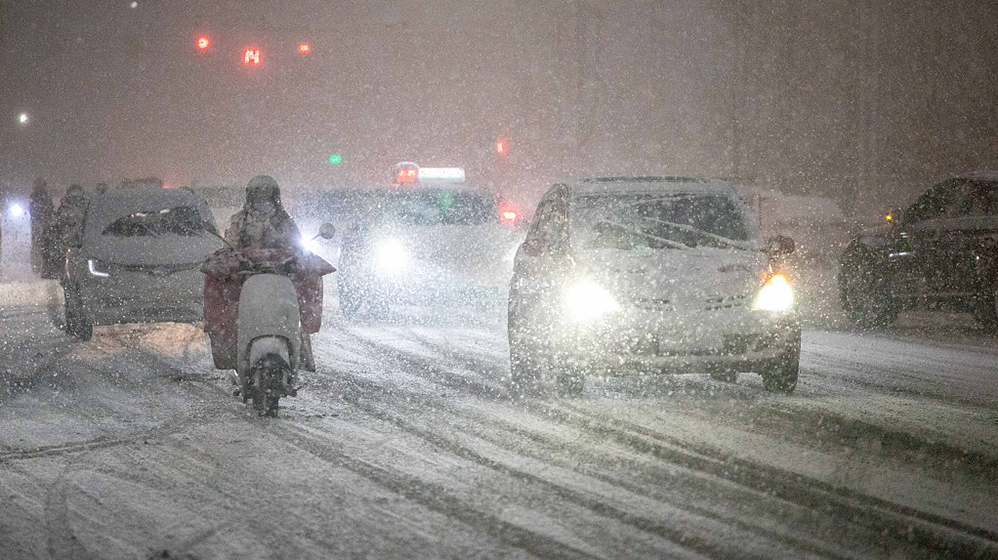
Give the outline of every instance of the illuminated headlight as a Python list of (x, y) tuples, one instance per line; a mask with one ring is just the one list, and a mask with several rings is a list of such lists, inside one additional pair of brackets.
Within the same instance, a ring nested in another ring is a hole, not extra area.
[(576, 322), (587, 323), (597, 320), (605, 315), (619, 310), (619, 305), (613, 295), (601, 286), (590, 280), (582, 280), (568, 286), (564, 294), (564, 306), (569, 317)]
[(409, 255), (404, 246), (399, 240), (392, 238), (387, 238), (377, 242), (374, 247), (374, 253), (375, 263), (379, 271), (389, 273), (398, 271), (406, 267), (409, 261)]
[(93, 276), (102, 278), (106, 278), (110, 276), (110, 272), (107, 272), (107, 267), (102, 263), (94, 259), (88, 259), (88, 269), (89, 273)]
[(782, 274), (775, 274), (768, 279), (759, 290), (752, 302), (751, 309), (761, 311), (782, 312), (790, 310), (793, 306), (795, 299), (793, 291), (786, 277)]
[(315, 239), (310, 239), (303, 237), (299, 240), (299, 246), (304, 250), (310, 253), (316, 253), (319, 245)]

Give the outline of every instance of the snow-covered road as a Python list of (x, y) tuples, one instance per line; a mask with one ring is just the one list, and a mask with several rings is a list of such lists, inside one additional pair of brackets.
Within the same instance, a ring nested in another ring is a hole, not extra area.
[(994, 341), (958, 317), (907, 317), (898, 328), (877, 334), (813, 329), (805, 332), (800, 386), (792, 397), (768, 395), (755, 375), (742, 375), (734, 386), (697, 375), (591, 380), (582, 398), (510, 400), (502, 381), (508, 367), (501, 312), (436, 315), (413, 309), (387, 324), (350, 325), (331, 310), (315, 343), (319, 368), (297, 398), (286, 399), (279, 419), (261, 419), (232, 395), (228, 379), (212, 369), (201, 331), (191, 326), (128, 326), (100, 329), (89, 344), (72, 343), (51, 325), (59, 303), (45, 301), (52, 287), (40, 287), (0, 306), (0, 558), (627, 558), (986, 558), (998, 556), (998, 352)]

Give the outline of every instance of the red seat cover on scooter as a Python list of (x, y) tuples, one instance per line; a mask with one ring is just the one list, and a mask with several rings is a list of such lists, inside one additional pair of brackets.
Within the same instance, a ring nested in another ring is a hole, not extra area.
[(247, 276), (239, 272), (246, 269), (247, 260), (254, 263), (259, 259), (278, 262), (289, 261), (294, 262), (288, 274), (296, 286), (301, 317), (302, 333), (313, 334), (321, 329), (323, 294), (322, 276), (336, 271), (331, 265), (321, 258), (312, 254), (298, 255), (285, 252), (244, 252), (242, 258), (230, 249), (223, 249), (208, 257), (202, 269), (205, 274), (204, 297), (204, 329), (209, 335), (214, 363), (216, 369), (235, 369), (237, 358), (237, 330), (238, 304), (242, 286)]

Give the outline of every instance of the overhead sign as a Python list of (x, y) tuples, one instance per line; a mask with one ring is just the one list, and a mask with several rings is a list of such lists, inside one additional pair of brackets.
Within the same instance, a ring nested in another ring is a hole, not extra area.
[(261, 53), (260, 49), (254, 48), (247, 48), (244, 52), (243, 60), (244, 64), (249, 65), (259, 65), (261, 61)]
[(420, 167), (418, 170), (418, 182), (458, 183), (463, 183), (465, 180), (465, 172), (463, 168), (455, 167)]

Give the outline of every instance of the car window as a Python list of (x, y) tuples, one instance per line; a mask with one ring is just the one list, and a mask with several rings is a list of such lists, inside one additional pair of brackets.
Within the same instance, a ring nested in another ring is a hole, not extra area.
[(333, 190), (323, 194), (316, 205), (305, 209), (307, 213), (320, 216), (335, 223), (360, 223), (371, 219), (384, 210), (388, 193), (378, 191), (346, 190)]
[(590, 248), (628, 250), (704, 247), (726, 248), (730, 247), (743, 248), (749, 236), (744, 216), (739, 207), (730, 197), (722, 195), (680, 194), (661, 195), (655, 194), (615, 194), (604, 193), (581, 196), (572, 203), (572, 227), (579, 244)]
[(498, 212), (495, 201), (487, 195), (471, 192), (448, 189), (433, 189), (401, 194), (386, 203), (386, 218), (390, 221), (410, 225), (477, 225), (498, 221)]
[(148, 236), (155, 237), (168, 234), (186, 236), (198, 236), (205, 232), (202, 217), (197, 208), (190, 206), (177, 206), (139, 211), (116, 219), (103, 229), (102, 235), (114, 237), (139, 237)]
[(526, 239), (527, 243), (546, 245), (554, 247), (561, 247), (568, 236), (567, 227), (567, 211), (566, 207), (567, 187), (561, 184), (551, 187), (543, 197), (536, 210), (527, 233)]
[(974, 186), (970, 204), (969, 215), (974, 216), (994, 216), (998, 215), (998, 182), (976, 182)]
[(933, 187), (919, 198), (912, 206), (906, 214), (906, 221), (913, 223), (927, 220), (945, 218), (954, 218), (969, 215), (972, 203), (972, 188), (969, 182), (961, 180), (950, 180)]

